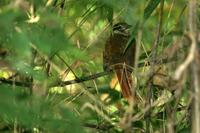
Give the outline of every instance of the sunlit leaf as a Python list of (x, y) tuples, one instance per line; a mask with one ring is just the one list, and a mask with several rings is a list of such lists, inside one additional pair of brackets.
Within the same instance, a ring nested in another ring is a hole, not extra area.
[(152, 13), (156, 8), (160, 2), (162, 0), (150, 0), (148, 4), (144, 10), (144, 21), (145, 21), (149, 18)]

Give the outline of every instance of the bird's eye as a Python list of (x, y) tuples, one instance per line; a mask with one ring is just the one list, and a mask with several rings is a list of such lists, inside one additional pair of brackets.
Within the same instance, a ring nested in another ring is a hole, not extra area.
[(119, 30), (124, 31), (126, 28), (124, 26), (120, 25)]
[(123, 30), (125, 28), (121, 25), (119, 25), (118, 28), (119, 30)]
[(113, 27), (113, 30), (124, 31), (125, 29), (126, 28), (122, 25), (117, 25)]

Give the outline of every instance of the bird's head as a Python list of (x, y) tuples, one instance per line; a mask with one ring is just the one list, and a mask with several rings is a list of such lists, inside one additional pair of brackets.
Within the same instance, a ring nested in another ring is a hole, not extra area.
[(120, 34), (125, 36), (129, 36), (130, 35), (130, 31), (131, 25), (126, 24), (128, 23), (122, 22), (120, 23), (118, 23), (113, 26), (113, 33), (116, 34)]

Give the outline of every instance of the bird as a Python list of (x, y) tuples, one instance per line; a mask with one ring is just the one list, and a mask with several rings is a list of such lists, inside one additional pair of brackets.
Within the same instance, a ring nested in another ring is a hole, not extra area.
[(134, 64), (136, 49), (136, 40), (133, 38), (131, 41), (131, 34), (130, 30), (132, 26), (128, 24), (125, 22), (121, 22), (114, 24), (112, 27), (112, 31), (105, 44), (105, 47), (103, 53), (103, 67), (104, 71), (109, 71), (113, 70), (116, 74), (121, 89), (122, 95), (125, 99), (129, 100), (129, 99), (134, 97), (134, 95), (132, 91), (133, 83), (133, 79), (132, 75)]

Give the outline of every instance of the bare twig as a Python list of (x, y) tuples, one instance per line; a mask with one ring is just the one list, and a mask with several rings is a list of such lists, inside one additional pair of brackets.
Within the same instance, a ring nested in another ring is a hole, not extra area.
[(108, 71), (103, 71), (105, 72), (101, 72), (91, 75), (90, 75), (86, 77), (81, 77), (77, 79), (67, 81), (63, 81), (56, 83), (50, 87), (63, 86), (64, 86), (72, 84), (79, 83), (90, 80), (98, 78), (109, 74), (110, 73), (112, 72), (110, 71), (106, 72)]
[(195, 39), (193, 35), (189, 35), (189, 36), (191, 40), (191, 45), (189, 53), (187, 57), (183, 63), (177, 68), (175, 72), (174, 77), (175, 80), (179, 80), (184, 71), (185, 71), (192, 62), (194, 59), (194, 57), (196, 46), (195, 42), (193, 40)]
[(17, 86), (27, 87), (31, 87), (33, 85), (29, 82), (15, 81), (9, 79), (1, 78), (0, 79), (0, 83), (9, 84), (9, 85), (13, 85), (13, 83)]
[(78, 77), (69, 64), (58, 54), (55, 55), (68, 67), (68, 68), (73, 74), (75, 77), (75, 78), (79, 78)]

